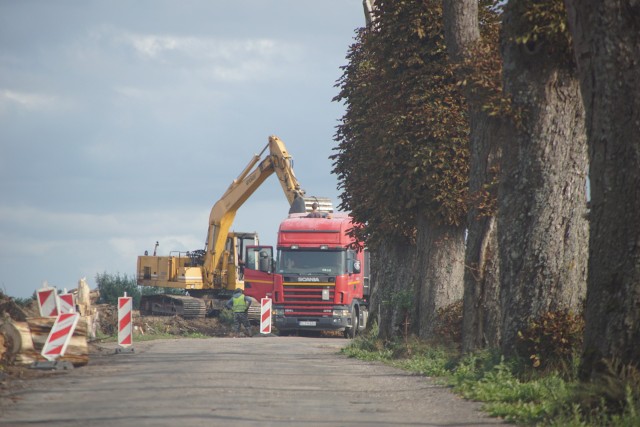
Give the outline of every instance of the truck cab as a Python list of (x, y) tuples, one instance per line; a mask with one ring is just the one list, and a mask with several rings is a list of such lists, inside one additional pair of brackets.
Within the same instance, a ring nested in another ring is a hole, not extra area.
[[(274, 323), (279, 332), (284, 334), (299, 330), (328, 330), (343, 331), (346, 337), (352, 337), (365, 328), (368, 312), (369, 284), (369, 257), (367, 251), (354, 249), (354, 241), (346, 232), (353, 226), (351, 218), (345, 214), (334, 214), (321, 217), (310, 217), (304, 214), (292, 214), (280, 224), (278, 233), (277, 262), (268, 264), (274, 273), (263, 271), (262, 283), (268, 282), (267, 276), (273, 279), (272, 291)], [(248, 295), (254, 284), (260, 286), (258, 277), (255, 283), (245, 275), (245, 289)]]

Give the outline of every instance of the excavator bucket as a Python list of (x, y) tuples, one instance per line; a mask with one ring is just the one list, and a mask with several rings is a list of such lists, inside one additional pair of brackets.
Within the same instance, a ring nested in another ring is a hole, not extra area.
[(299, 196), (296, 196), (291, 204), (289, 211), (289, 214), (296, 213), (305, 213), (306, 211), (306, 204), (304, 198)]

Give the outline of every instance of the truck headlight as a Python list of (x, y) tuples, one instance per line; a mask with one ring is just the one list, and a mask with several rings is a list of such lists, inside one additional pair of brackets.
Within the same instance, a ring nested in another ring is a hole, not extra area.
[(350, 313), (349, 310), (345, 309), (334, 309), (333, 312), (333, 317), (348, 317)]
[(284, 314), (284, 309), (280, 308), (276, 308), (278, 309), (273, 309), (273, 315), (278, 316), (283, 316)]

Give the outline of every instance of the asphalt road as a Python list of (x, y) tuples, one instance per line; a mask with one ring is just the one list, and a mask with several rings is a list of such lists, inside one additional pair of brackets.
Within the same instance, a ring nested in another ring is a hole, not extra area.
[(115, 354), (115, 343), (101, 353), (93, 356), (88, 366), (29, 380), (20, 387), (6, 391), (0, 398), (0, 426), (284, 426), (479, 426), (500, 424), (500, 420), (487, 417), (478, 411), (478, 404), (462, 400), (428, 378), (410, 374), (378, 363), (370, 363), (348, 358), (337, 353), (348, 341), (341, 338), (322, 338), (261, 336), (253, 338), (226, 338), (161, 340), (134, 344), (134, 354)]

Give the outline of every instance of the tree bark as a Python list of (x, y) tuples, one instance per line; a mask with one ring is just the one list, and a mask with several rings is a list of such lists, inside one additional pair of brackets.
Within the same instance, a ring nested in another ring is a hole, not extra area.
[(473, 46), (480, 38), (480, 34), (478, 22), (478, 4), (477, 0), (443, 0), (443, 19), (447, 49), (451, 60), (457, 62), (461, 61)]
[[(477, 203), (472, 202), (467, 218), (467, 240), (465, 256), (462, 339), (462, 349), (466, 352), (485, 347), (496, 347), (499, 343), (499, 324), (500, 316), (499, 293), (499, 265), (497, 253), (497, 231), (495, 217), (490, 213), (482, 212)], [(500, 148), (499, 137), (502, 133), (502, 119), (489, 117), (482, 107), (488, 99), (467, 88), (466, 92), (470, 121), (470, 168), (469, 191), (471, 195), (479, 195), (493, 182), (500, 158)], [(472, 50), (480, 39), (478, 20), (478, 2), (474, 0), (443, 0), (443, 16), (447, 48), (450, 58), (456, 62), (461, 62), (473, 55)], [(488, 196), (494, 199), (495, 193)]]
[(522, 30), (518, 26), (518, 2), (510, 2), (505, 9), (503, 25), (504, 37), (503, 41), (504, 81), (505, 92), (511, 97), (515, 111), (522, 114), (515, 119), (518, 126), (503, 151), (503, 166), (498, 199), (498, 242), (500, 258), (502, 321), (502, 349), (505, 354), (513, 354), (518, 332), (525, 329), (529, 321), (546, 312), (569, 308), (579, 309), (585, 291), (588, 232), (585, 216), (587, 159), (583, 108), (577, 79), (572, 70), (549, 51), (550, 43), (541, 42), (524, 45), (513, 41)]
[(567, 6), (586, 112), (590, 165), (591, 208), (590, 217), (591, 228), (583, 363), (580, 374), (587, 378), (602, 370), (602, 359), (614, 359), (625, 364), (640, 365), (640, 241), (640, 4), (637, 0), (599, 1), (566, 0)]
[[(467, 217), (467, 242), (465, 254), (462, 341), (463, 353), (485, 348), (494, 348), (500, 346), (501, 307), (500, 302), (500, 265), (498, 253), (497, 223), (495, 215), (488, 216), (480, 214), (479, 208), (472, 206)], [(470, 194), (481, 192), (484, 186), (493, 179), (492, 169), (497, 167), (500, 157), (499, 145), (492, 138), (499, 134), (499, 123), (495, 120), (487, 118), (486, 130), (495, 129), (485, 139), (477, 140), (477, 136), (472, 134), (471, 155), (472, 161), (470, 171)], [(478, 126), (472, 124), (472, 128), (477, 130)]]
[(446, 307), (463, 298), (464, 253), (465, 249), (464, 238), (464, 228), (444, 225), (438, 225), (419, 215), (418, 219), (416, 244), (417, 248), (416, 269), (416, 293), (418, 297), (417, 318), (419, 336), (423, 339), (429, 340), (434, 338), (434, 327), (437, 322), (438, 309)]
[[(415, 332), (412, 328), (413, 301), (414, 289), (413, 285), (415, 274), (414, 264), (416, 252), (416, 246), (409, 244), (389, 239), (378, 246), (372, 253), (372, 291), (370, 309), (371, 310), (369, 325), (377, 320), (379, 329), (379, 339), (388, 340), (402, 334), (404, 323), (408, 316), (410, 331)], [(403, 295), (409, 298), (409, 305), (403, 305)]]

